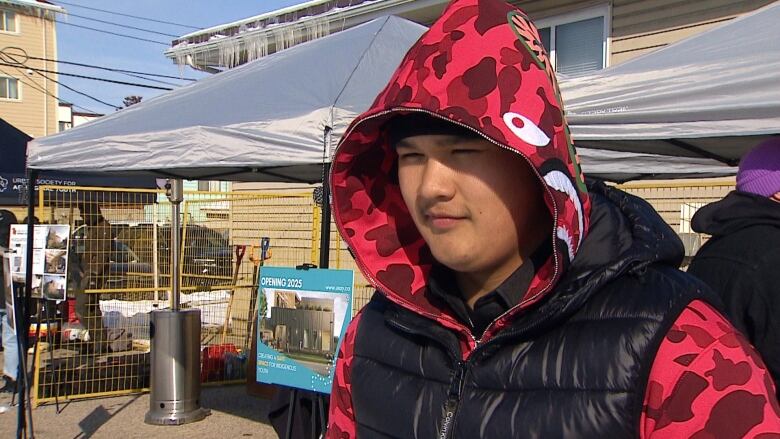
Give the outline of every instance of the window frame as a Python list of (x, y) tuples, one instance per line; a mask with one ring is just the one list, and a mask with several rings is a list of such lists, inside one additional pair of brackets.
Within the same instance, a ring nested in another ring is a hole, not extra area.
[(0, 97), (0, 102), (20, 102), (23, 100), (22, 83), (18, 78), (11, 76), (0, 74), (0, 80), (5, 79), (11, 79), (16, 81), (17, 87), (16, 85), (17, 93), (17, 98), (4, 97)]
[(612, 10), (611, 3), (605, 3), (570, 12), (542, 18), (533, 21), (538, 29), (550, 28), (550, 42), (549, 57), (555, 71), (557, 71), (557, 55), (555, 27), (595, 18), (603, 18), (602, 51), (602, 69), (606, 68), (610, 66), (611, 29), (612, 21)]
[(17, 35), (21, 33), (19, 28), (20, 24), (19, 15), (16, 11), (4, 8), (0, 8), (0, 19), (4, 24), (6, 20), (6, 14), (10, 12), (14, 14), (14, 30), (12, 31), (2, 28), (0, 28), (0, 34), (4, 34)]

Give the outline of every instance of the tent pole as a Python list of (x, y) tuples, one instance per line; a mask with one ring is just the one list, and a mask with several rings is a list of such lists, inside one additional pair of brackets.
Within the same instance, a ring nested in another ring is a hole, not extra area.
[(321, 233), (320, 246), (320, 255), (319, 268), (329, 268), (329, 259), (331, 223), (330, 189), (329, 181), (330, 163), (323, 163), (323, 170), (322, 195)]
[(19, 367), (17, 375), (18, 396), (19, 398), (17, 418), (17, 438), (22, 437), (22, 431), (27, 432), (26, 418), (25, 413), (27, 400), (26, 396), (29, 391), (27, 375), (26, 358), (29, 344), (30, 306), (32, 294), (34, 233), (35, 229), (34, 212), (35, 205), (36, 185), (39, 172), (33, 169), (27, 169), (27, 234), (25, 268), (25, 282), (24, 297), (17, 297), (15, 303), (16, 332), (19, 354)]

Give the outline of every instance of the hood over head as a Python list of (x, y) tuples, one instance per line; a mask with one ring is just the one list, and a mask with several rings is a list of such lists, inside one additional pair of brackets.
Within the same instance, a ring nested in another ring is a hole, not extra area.
[(537, 270), (535, 277), (516, 310), (536, 302), (554, 286), (576, 255), (588, 228), (590, 202), (566, 121), (555, 76), (537, 30), (522, 11), (498, 0), (455, 0), (449, 4), (441, 16), (409, 51), (386, 87), (368, 110), (353, 121), (338, 145), (332, 162), (331, 179), (335, 223), (367, 279), (380, 291), (399, 304), (440, 321), (447, 326), (464, 329), (454, 318), (432, 304), (425, 293), (427, 277), (435, 261), (417, 229), (403, 200), (394, 171), (398, 159), (385, 125), (391, 118), (412, 114), (422, 114), (449, 122), (521, 155), (533, 169), (543, 185), (545, 201), (554, 221), (550, 236), (554, 244), (553, 256)]

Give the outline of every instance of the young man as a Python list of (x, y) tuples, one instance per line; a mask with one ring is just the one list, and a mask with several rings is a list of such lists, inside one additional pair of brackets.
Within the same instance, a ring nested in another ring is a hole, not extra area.
[(523, 13), (500, 1), (455, 0), (410, 51), (371, 108), (352, 123), (335, 152), (331, 176), (335, 223), (364, 274), (378, 291), (351, 323), (341, 345), (331, 400), (328, 438), (676, 438), (779, 437), (780, 421), (772, 383), (758, 355), (709, 302), (703, 285), (677, 269), (684, 251), (674, 233), (644, 201), (598, 183), (586, 188), (567, 128), (554, 75), (537, 33)]
[(704, 207), (693, 216), (692, 226), (697, 232), (711, 234), (712, 238), (700, 249), (688, 269), (688, 273), (700, 278), (719, 294), (725, 305), (725, 313), (738, 329), (745, 334), (764, 359), (775, 381), (780, 378), (780, 320), (776, 317), (780, 307), (780, 241), (780, 137), (774, 137), (762, 143), (752, 150), (741, 160), (737, 178), (736, 191), (730, 193), (724, 199)]

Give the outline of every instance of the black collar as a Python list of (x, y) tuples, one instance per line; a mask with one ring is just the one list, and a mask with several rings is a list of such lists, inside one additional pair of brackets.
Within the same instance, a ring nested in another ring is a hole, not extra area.
[(433, 296), (443, 301), (454, 313), (458, 319), (469, 327), (475, 337), (480, 337), (489, 324), (521, 301), (528, 289), (538, 268), (549, 258), (552, 252), (552, 245), (550, 239), (540, 246), (529, 259), (494, 290), (476, 301), (473, 310), (468, 307), (458, 286), (453, 271), (441, 265), (435, 266), (429, 275), (428, 284), (428, 292)]

